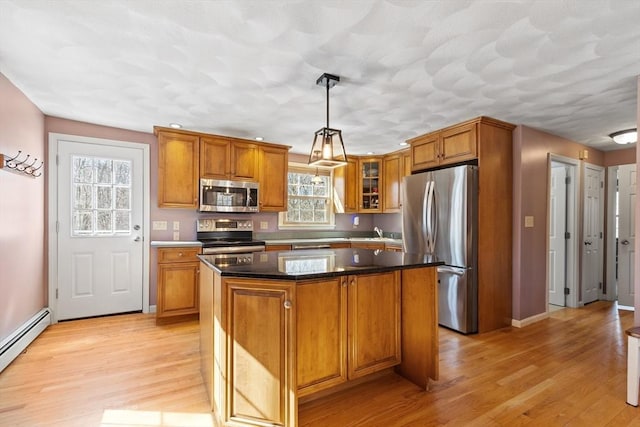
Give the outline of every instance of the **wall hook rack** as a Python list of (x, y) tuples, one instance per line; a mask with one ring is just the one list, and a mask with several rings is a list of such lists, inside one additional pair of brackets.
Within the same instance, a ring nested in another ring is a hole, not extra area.
[(36, 178), (42, 176), (42, 171), (38, 172), (43, 166), (45, 162), (40, 161), (37, 167), (38, 159), (36, 158), (31, 159), (31, 157), (28, 153), (25, 158), (21, 160), (22, 151), (20, 149), (14, 157), (10, 157), (0, 153), (0, 168), (8, 171)]

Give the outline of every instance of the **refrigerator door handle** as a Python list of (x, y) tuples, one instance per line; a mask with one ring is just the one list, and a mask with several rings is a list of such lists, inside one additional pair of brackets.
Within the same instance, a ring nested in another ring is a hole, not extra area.
[(437, 272), (440, 273), (446, 273), (453, 274), (459, 276), (463, 276), (467, 271), (467, 269), (457, 267), (445, 266), (447, 265), (443, 266), (438, 266), (437, 268)]
[(429, 204), (430, 200), (429, 198), (431, 181), (427, 181), (424, 191), (424, 196), (422, 199), (423, 203), (422, 210), (422, 235), (425, 236), (427, 250), (431, 252), (430, 243), (430, 235), (431, 231), (430, 229), (429, 208)]
[(425, 196), (426, 206), (424, 210), (424, 214), (426, 218), (427, 230), (426, 237), (427, 235), (427, 248), (429, 252), (435, 252), (435, 242), (437, 229), (435, 225), (436, 218), (435, 215), (435, 184), (433, 181), (429, 181), (427, 184)]

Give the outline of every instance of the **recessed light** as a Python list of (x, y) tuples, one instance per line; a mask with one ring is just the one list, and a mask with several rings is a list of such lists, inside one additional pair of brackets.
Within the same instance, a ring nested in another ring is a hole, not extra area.
[(402, 146), (406, 146), (409, 144), (406, 142), (400, 142), (399, 145)]
[(182, 125), (178, 123), (170, 123), (169, 125), (171, 128), (178, 129), (182, 128)]
[(254, 138), (256, 139), (255, 140), (259, 141), (263, 141), (264, 138), (262, 137), (258, 136)]
[(371, 151), (367, 152), (367, 155), (371, 155), (375, 154)]

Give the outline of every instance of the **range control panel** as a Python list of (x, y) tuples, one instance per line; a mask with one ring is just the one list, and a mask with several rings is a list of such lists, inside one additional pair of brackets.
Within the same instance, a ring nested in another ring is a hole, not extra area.
[(197, 231), (200, 232), (233, 231), (253, 231), (253, 221), (246, 219), (212, 219), (209, 218), (205, 219), (198, 219), (197, 224)]

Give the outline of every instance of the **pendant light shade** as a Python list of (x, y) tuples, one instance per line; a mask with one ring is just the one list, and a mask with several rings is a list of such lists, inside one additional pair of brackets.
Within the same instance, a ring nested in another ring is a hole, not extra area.
[(315, 132), (314, 138), (308, 163), (310, 165), (315, 166), (332, 168), (345, 165), (347, 162), (347, 158), (341, 133), (341, 130), (335, 129), (329, 127), (329, 89), (337, 84), (339, 80), (339, 76), (337, 76), (325, 73), (317, 79), (316, 83), (326, 87), (326, 94), (327, 98), (326, 109), (326, 126)]

